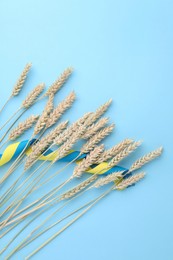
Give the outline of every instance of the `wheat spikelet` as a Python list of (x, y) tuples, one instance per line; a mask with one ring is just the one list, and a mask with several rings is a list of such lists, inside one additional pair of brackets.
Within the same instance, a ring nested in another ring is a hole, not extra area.
[(56, 157), (53, 162), (53, 163), (60, 159), (66, 155), (67, 155), (70, 150), (73, 146), (82, 136), (86, 130), (86, 127), (83, 125), (79, 126), (78, 128), (66, 142), (61, 146), (60, 147), (57, 152), (58, 152), (57, 156)]
[(14, 140), (20, 136), (27, 130), (32, 127), (35, 122), (36, 124), (37, 119), (38, 121), (39, 116), (35, 115), (37, 116), (32, 115), (23, 122), (19, 123), (19, 124), (16, 128), (12, 130), (8, 138), (10, 140)]
[(94, 112), (92, 114), (88, 119), (89, 120), (86, 120), (85, 124), (89, 126), (92, 124), (104, 114), (107, 110), (112, 102), (112, 99), (110, 99), (110, 100), (106, 102), (106, 103), (102, 105)]
[(34, 129), (34, 135), (36, 135), (45, 127), (47, 122), (49, 119), (50, 114), (52, 111), (54, 107), (53, 100), (54, 102), (54, 95), (50, 95), (47, 103), (42, 113), (42, 114), (39, 119)]
[(115, 189), (119, 190), (123, 190), (132, 185), (136, 183), (145, 177), (145, 173), (143, 172), (136, 174), (129, 177), (123, 180), (122, 181), (122, 182), (116, 185)]
[(108, 183), (113, 182), (118, 179), (121, 178), (124, 171), (117, 171), (119, 172), (115, 172), (110, 174), (105, 177), (103, 177), (96, 181), (91, 187), (92, 188), (98, 188), (105, 185), (110, 184)]
[(86, 157), (86, 158), (81, 161), (75, 168), (73, 172), (73, 177), (81, 177), (82, 173), (84, 172), (92, 165), (96, 162), (100, 155), (103, 151), (104, 147), (103, 143), (102, 145), (98, 146), (95, 147), (94, 150), (89, 153)]
[(95, 146), (97, 144), (108, 135), (113, 131), (114, 125), (115, 124), (113, 124), (109, 126), (104, 128), (97, 133), (93, 136), (85, 143), (81, 149), (81, 153), (87, 153), (92, 150)]
[(45, 96), (47, 96), (51, 94), (55, 95), (58, 90), (59, 92), (59, 90), (64, 84), (67, 80), (73, 71), (73, 69), (69, 67), (70, 68), (65, 69), (63, 73), (60, 76), (49, 88), (45, 94)]
[(39, 95), (43, 92), (45, 85), (46, 84), (42, 83), (38, 85), (29, 93), (29, 94), (23, 102), (22, 105), (23, 108), (28, 108), (32, 106), (35, 102)]
[(51, 131), (37, 143), (32, 147), (32, 152), (27, 158), (25, 165), (25, 170), (29, 169), (37, 159), (53, 142), (57, 135), (59, 135), (66, 127), (68, 123), (68, 121), (66, 121), (61, 123)]
[(75, 99), (75, 93), (73, 92), (71, 92), (53, 111), (50, 115), (50, 116), (46, 124), (46, 127), (50, 127), (55, 124), (66, 110), (70, 107), (71, 107), (71, 106)]
[(114, 156), (119, 153), (123, 150), (130, 144), (134, 141), (131, 139), (124, 139), (124, 140), (113, 147), (103, 152), (98, 161), (96, 162), (99, 163), (100, 163), (104, 161), (105, 162), (112, 158)]
[(87, 114), (83, 114), (85, 115), (83, 116), (71, 125), (62, 133), (58, 136), (56, 137), (54, 142), (56, 145), (60, 145), (69, 139), (74, 132), (76, 132), (79, 126), (84, 124), (85, 120), (89, 117), (91, 113), (85, 113)]
[(61, 196), (60, 200), (68, 199), (74, 196), (87, 187), (97, 179), (97, 175), (93, 174), (95, 175), (92, 175), (92, 176), (81, 183), (74, 188), (68, 191)]
[(152, 160), (153, 160), (159, 156), (160, 156), (163, 150), (163, 149), (161, 146), (160, 148), (151, 152), (140, 158), (132, 164), (132, 165), (129, 171), (132, 172), (130, 171), (134, 171), (140, 168), (144, 165), (151, 161)]
[(101, 118), (99, 121), (93, 124), (87, 128), (87, 132), (84, 134), (83, 139), (88, 139), (92, 136), (97, 133), (98, 129), (99, 130), (106, 125), (109, 119), (110, 118)]
[(21, 90), (23, 86), (26, 79), (28, 73), (30, 69), (32, 64), (30, 63), (26, 64), (26, 65), (20, 76), (13, 89), (11, 97), (12, 96), (17, 96)]
[(112, 167), (116, 165), (122, 160), (135, 150), (140, 144), (141, 146), (141, 141), (137, 141), (139, 142), (135, 142), (131, 144), (126, 148), (119, 153), (108, 163), (108, 167)]

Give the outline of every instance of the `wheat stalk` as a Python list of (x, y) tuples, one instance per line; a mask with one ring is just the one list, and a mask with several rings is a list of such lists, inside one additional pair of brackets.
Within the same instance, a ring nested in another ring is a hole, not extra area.
[(47, 122), (49, 119), (50, 114), (53, 110), (54, 106), (53, 102), (54, 100), (54, 95), (50, 95), (47, 103), (37, 123), (34, 130), (34, 135), (36, 135), (41, 132), (41, 130), (45, 127)]
[(27, 109), (33, 105), (40, 94), (43, 92), (45, 85), (46, 84), (42, 83), (38, 85), (37, 85), (28, 95), (22, 103), (22, 106), (20, 107)]
[(109, 119), (110, 118), (101, 118), (98, 122), (94, 123), (90, 126), (87, 128), (87, 132), (84, 134), (83, 139), (88, 139), (93, 136), (93, 135), (97, 133), (97, 131), (104, 127), (107, 123)]
[(92, 150), (95, 146), (97, 144), (107, 136), (113, 131), (115, 125), (113, 124), (109, 126), (104, 128), (97, 133), (93, 136), (85, 143), (81, 149), (81, 153), (87, 153)]
[(26, 79), (28, 73), (30, 69), (32, 64), (30, 63), (26, 64), (26, 65), (20, 76), (15, 85), (12, 92), (11, 96), (17, 96), (20, 92), (23, 86)]
[(103, 151), (104, 150), (104, 146), (103, 144), (99, 146), (97, 146), (93, 149), (95, 150), (93, 150), (76, 166), (73, 172), (73, 177), (77, 177), (77, 178), (81, 177), (82, 173), (84, 172), (92, 165), (96, 162)]
[(21, 136), (25, 131), (32, 127), (34, 123), (36, 123), (39, 117), (38, 115), (32, 115), (24, 121), (18, 124), (18, 126), (14, 129), (12, 130), (8, 138), (10, 140), (14, 140)]
[(119, 153), (108, 163), (108, 167), (112, 167), (116, 165), (122, 160), (128, 156), (130, 154), (140, 145), (141, 145), (141, 141), (137, 141), (139, 142), (135, 142), (131, 144), (126, 148)]
[(60, 118), (65, 111), (72, 106), (73, 102), (74, 102), (75, 98), (76, 97), (74, 92), (71, 92), (60, 104), (56, 107), (50, 115), (48, 120), (46, 124), (46, 127), (50, 127), (56, 123)]
[(131, 139), (125, 139), (119, 143), (111, 148), (107, 150), (104, 151), (98, 160), (97, 163), (100, 163), (104, 161), (105, 162), (112, 158), (114, 156), (119, 153), (123, 150), (130, 144), (134, 141)]
[(69, 68), (65, 69), (63, 73), (60, 76), (49, 88), (45, 94), (45, 96), (49, 96), (51, 94), (55, 95), (64, 84), (70, 76), (72, 74), (73, 70), (70, 66)]
[(163, 150), (163, 148), (161, 147), (145, 155), (134, 162), (131, 167), (129, 171), (132, 172), (130, 171), (134, 171), (140, 168), (144, 165), (152, 160), (153, 160), (159, 156), (160, 156)]
[(136, 183), (145, 177), (145, 173), (143, 172), (136, 174), (129, 177), (121, 181), (121, 183), (117, 184), (115, 187), (115, 189), (119, 190), (123, 190), (130, 186), (134, 185)]

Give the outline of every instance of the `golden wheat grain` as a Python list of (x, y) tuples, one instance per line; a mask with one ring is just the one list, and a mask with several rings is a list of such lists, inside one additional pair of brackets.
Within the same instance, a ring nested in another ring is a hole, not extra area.
[(105, 177), (103, 177), (96, 181), (91, 187), (92, 188), (98, 188), (105, 185), (110, 184), (108, 183), (113, 182), (118, 179), (121, 178), (124, 171), (117, 171), (119, 172), (114, 172), (110, 174)]
[(130, 171), (134, 171), (140, 168), (144, 165), (151, 161), (152, 160), (153, 160), (159, 156), (160, 156), (163, 150), (163, 148), (161, 147), (159, 148), (158, 149), (151, 152), (138, 159), (138, 160), (133, 163), (129, 171), (132, 172)]
[(112, 99), (111, 99), (104, 104), (99, 107), (96, 111), (92, 113), (90, 117), (86, 120), (85, 125), (88, 126), (89, 126), (96, 122), (97, 120), (98, 119), (106, 112), (112, 102)]
[(87, 157), (83, 159), (75, 168), (73, 172), (73, 177), (81, 177), (82, 173), (84, 172), (92, 165), (97, 161), (100, 155), (103, 151), (104, 150), (104, 146), (103, 144), (99, 146), (97, 146), (86, 156)]
[(89, 178), (84, 181), (75, 187), (76, 188), (71, 189), (63, 194), (60, 199), (61, 200), (68, 199), (74, 196), (87, 187), (96, 180), (98, 176), (96, 174), (94, 175), (93, 175)]
[(9, 135), (8, 139), (10, 140), (14, 140), (20, 136), (27, 130), (32, 127), (35, 122), (36, 124), (37, 119), (38, 121), (39, 116), (32, 115), (23, 122), (19, 123), (19, 125), (14, 129), (13, 129)]
[(122, 160), (128, 156), (130, 154), (140, 145), (141, 145), (141, 141), (137, 141), (139, 142), (135, 142), (131, 144), (126, 148), (119, 153), (108, 163), (108, 167), (112, 167), (116, 165)]
[(47, 96), (51, 94), (55, 95), (64, 84), (67, 80), (73, 71), (73, 69), (69, 67), (70, 68), (65, 69), (63, 73), (60, 76), (49, 88), (45, 94), (45, 96)]
[(50, 95), (47, 103), (46, 104), (46, 105), (34, 129), (34, 135), (36, 135), (45, 127), (47, 122), (49, 119), (50, 114), (53, 110), (54, 106), (53, 102), (54, 100), (54, 95)]
[(134, 185), (136, 183), (145, 177), (145, 173), (143, 172), (136, 174), (129, 177), (125, 179), (120, 183), (115, 186), (115, 189), (119, 190), (123, 190), (130, 186)]
[(47, 149), (48, 149), (51, 144), (52, 144), (54, 140), (57, 136), (58, 135), (65, 129), (68, 123), (68, 121), (66, 121), (61, 123), (51, 131), (37, 143), (32, 147), (32, 151), (30, 155), (27, 158), (25, 165), (25, 170), (29, 169), (37, 160), (40, 155)]
[(81, 149), (81, 153), (87, 153), (94, 149), (95, 145), (97, 144), (107, 136), (113, 131), (115, 125), (113, 124), (109, 126), (104, 128), (97, 133), (93, 136), (85, 143)]
[(134, 141), (131, 139), (124, 139), (124, 140), (116, 145), (109, 149), (104, 151), (100, 157), (97, 163), (100, 163), (104, 161), (105, 162), (107, 161), (120, 152), (125, 149), (128, 145), (132, 143)]
[(38, 85), (33, 89), (22, 103), (22, 108), (28, 108), (32, 106), (35, 102), (39, 95), (43, 92), (45, 85), (46, 84), (42, 83)]
[(107, 123), (109, 119), (110, 118), (102, 118), (97, 122), (88, 127), (86, 132), (83, 137), (83, 139), (88, 139), (93, 136), (93, 135), (97, 133), (97, 131), (104, 127)]
[(26, 79), (28, 73), (30, 69), (32, 64), (30, 63), (26, 64), (26, 65), (20, 76), (15, 85), (13, 89), (11, 97), (12, 96), (17, 96), (20, 92), (23, 86)]
[(86, 130), (86, 127), (83, 125), (79, 126), (78, 128), (66, 142), (61, 146), (60, 147), (57, 152), (58, 152), (58, 154), (53, 162), (53, 163), (60, 159), (66, 155), (67, 155), (70, 150), (73, 146), (82, 136)]
[(50, 115), (48, 120), (46, 124), (46, 127), (50, 127), (56, 123), (60, 118), (65, 111), (72, 106), (73, 103), (76, 97), (74, 92), (71, 92), (60, 104), (56, 107)]

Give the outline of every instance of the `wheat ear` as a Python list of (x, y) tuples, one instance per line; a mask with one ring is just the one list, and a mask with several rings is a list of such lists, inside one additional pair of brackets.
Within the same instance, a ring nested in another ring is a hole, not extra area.
[(49, 117), (52, 111), (53, 111), (54, 105), (53, 100), (54, 102), (54, 95), (50, 95), (47, 103), (37, 123), (34, 129), (34, 135), (36, 135), (40, 133), (42, 129), (46, 126), (46, 124), (49, 119)]
[(60, 118), (65, 111), (72, 106), (73, 103), (76, 97), (74, 92), (71, 92), (60, 104), (56, 107), (50, 115), (48, 120), (46, 124), (46, 128), (47, 126), (48, 128), (55, 124)]
[(89, 151), (93, 150), (96, 144), (97, 144), (107, 136), (113, 131), (115, 125), (113, 124), (109, 126), (104, 128), (97, 133), (93, 136), (85, 143), (81, 149), (81, 153), (88, 153)]
[(129, 171), (132, 172), (130, 171), (134, 171), (140, 168), (144, 165), (153, 160), (159, 156), (160, 156), (163, 150), (163, 148), (161, 147), (145, 155), (134, 162), (131, 167)]
[(45, 85), (46, 84), (42, 83), (38, 85), (28, 94), (28, 95), (24, 101), (23, 100), (22, 105), (21, 107), (27, 109), (33, 105), (40, 94), (43, 92)]
[(97, 133), (97, 131), (104, 127), (108, 122), (109, 118), (101, 118), (99, 121), (93, 124), (87, 128), (87, 132), (84, 134), (83, 139), (88, 139), (93, 136), (93, 135)]
[(113, 182), (119, 178), (121, 178), (124, 171), (117, 171), (119, 172), (115, 172), (110, 174), (105, 177), (103, 177), (97, 180), (90, 188), (100, 188), (102, 186), (109, 184), (111, 182)]
[(112, 99), (111, 99), (99, 107), (96, 111), (92, 113), (90, 117), (86, 120), (85, 124), (89, 126), (96, 122), (97, 120), (98, 119), (105, 113), (111, 104), (112, 103)]
[(60, 145), (67, 141), (71, 136), (74, 132), (76, 132), (79, 126), (84, 124), (85, 125), (84, 123), (86, 120), (91, 114), (90, 112), (83, 115), (83, 116), (71, 125), (62, 133), (58, 136), (56, 137), (54, 142), (56, 145)]
[(44, 137), (37, 143), (33, 146), (32, 151), (32, 152), (27, 158), (25, 165), (25, 170), (29, 169), (33, 164), (33, 163), (37, 161), (38, 157), (48, 149), (53, 142), (56, 137), (65, 129), (68, 123), (68, 121), (66, 121), (59, 124), (59, 125)]
[(121, 183), (117, 184), (115, 187), (115, 189), (119, 190), (123, 190), (130, 186), (134, 185), (136, 183), (145, 177), (145, 173), (143, 172), (136, 174), (129, 177), (121, 181)]
[(119, 153), (123, 150), (134, 141), (131, 139), (124, 139), (124, 140), (116, 145), (109, 149), (104, 151), (97, 162), (98, 163), (100, 163), (104, 161), (105, 162), (112, 158), (114, 156)]
[(64, 84), (70, 76), (72, 74), (73, 70), (74, 69), (70, 67), (66, 69), (65, 69), (58, 79), (51, 85), (45, 94), (45, 96), (49, 96), (51, 94), (55, 95)]
[(97, 146), (93, 149), (95, 150), (93, 150), (76, 166), (73, 172), (73, 177), (81, 177), (82, 173), (84, 172), (92, 165), (97, 161), (104, 149), (104, 145), (103, 144), (99, 146)]
[(30, 63), (26, 64), (26, 65), (20, 76), (15, 85), (12, 92), (12, 96), (17, 96), (20, 92), (24, 84), (28, 73), (30, 69), (32, 64)]
[(131, 144), (126, 148), (119, 153), (108, 163), (108, 167), (112, 167), (116, 165), (130, 154), (140, 145), (141, 145), (141, 141), (137, 141), (139, 142), (135, 142)]
[(82, 125), (78, 127), (78, 128), (66, 142), (57, 150), (58, 154), (54, 160), (53, 163), (68, 154), (68, 153), (73, 146), (82, 136), (86, 130), (86, 127)]
[[(2, 111), (8, 103), (12, 97), (13, 97), (17, 96), (20, 92), (23, 86), (26, 79), (28, 73), (31, 67), (31, 65), (29, 62), (25, 67), (23, 71), (15, 85), (10, 96), (6, 102), (1, 109), (0, 112), (1, 113)], [(19, 107), (11, 116), (1, 127), (0, 130), (2, 130), (13, 118), (21, 109), (21, 107)], [(8, 129), (9, 132), (11, 128), (14, 124), (21, 116), (20, 114), (19, 116), (15, 121), (12, 126)], [(6, 135), (6, 133), (2, 139), (1, 137), (1, 141), (3, 140)]]
[(12, 130), (8, 138), (10, 140), (14, 140), (21, 136), (23, 133), (33, 126), (33, 123), (34, 125), (37, 121), (39, 117), (38, 115), (32, 115), (24, 121), (18, 124), (18, 126), (14, 129)]

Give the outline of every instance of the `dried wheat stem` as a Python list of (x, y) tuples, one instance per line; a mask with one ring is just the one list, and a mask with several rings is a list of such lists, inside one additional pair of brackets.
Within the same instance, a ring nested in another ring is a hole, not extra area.
[(130, 154), (140, 145), (141, 145), (141, 141), (137, 141), (139, 142), (135, 142), (131, 144), (126, 148), (119, 153), (108, 163), (108, 167), (112, 167), (116, 165), (122, 160), (128, 156)]
[(60, 103), (59, 104), (53, 111), (50, 115), (48, 121), (46, 123), (46, 127), (48, 128), (55, 124), (60, 118), (65, 111), (72, 106), (73, 103), (76, 97), (74, 92), (72, 92)]
[(97, 197), (97, 199), (81, 213), (76, 217), (68, 223), (60, 230), (52, 236), (45, 242), (39, 247), (28, 256), (27, 255), (26, 260), (28, 260), (29, 259), (39, 251), (45, 246), (49, 243), (54, 239), (61, 233), (75, 222), (81, 217), (90, 209), (98, 202), (108, 194), (109, 194), (112, 189), (111, 187), (111, 189), (102, 194), (101, 196)]
[(163, 148), (161, 147), (147, 154), (140, 158), (132, 164), (132, 165), (129, 171), (131, 172), (132, 171), (136, 170), (140, 168), (147, 163), (153, 160), (159, 156), (160, 156), (163, 150)]
[(45, 94), (45, 96), (49, 96), (51, 94), (55, 95), (64, 84), (70, 76), (72, 74), (73, 70), (73, 69), (69, 67), (70, 68), (65, 69), (58, 79), (51, 85)]
[[(53, 163), (67, 154), (75, 143), (76, 143), (83, 134), (86, 128), (84, 126), (80, 126), (77, 131), (77, 132), (73, 134), (71, 138), (58, 149), (58, 154), (54, 161), (51, 163), (49, 167), (42, 172), (40, 174), (37, 178), (36, 176), (36, 181), (32, 181), (34, 182), (34, 184), (29, 190), (26, 194), (19, 202), (15, 208), (8, 217), (3, 223), (1, 226), (1, 228), (4, 228), (7, 222), (12, 218), (16, 211), (29, 194), (32, 193), (32, 192), (37, 184), (40, 180), (47, 172), (50, 168)], [(30, 183), (29, 185), (26, 187), (30, 187)], [(68, 179), (67, 182), (69, 181)]]

